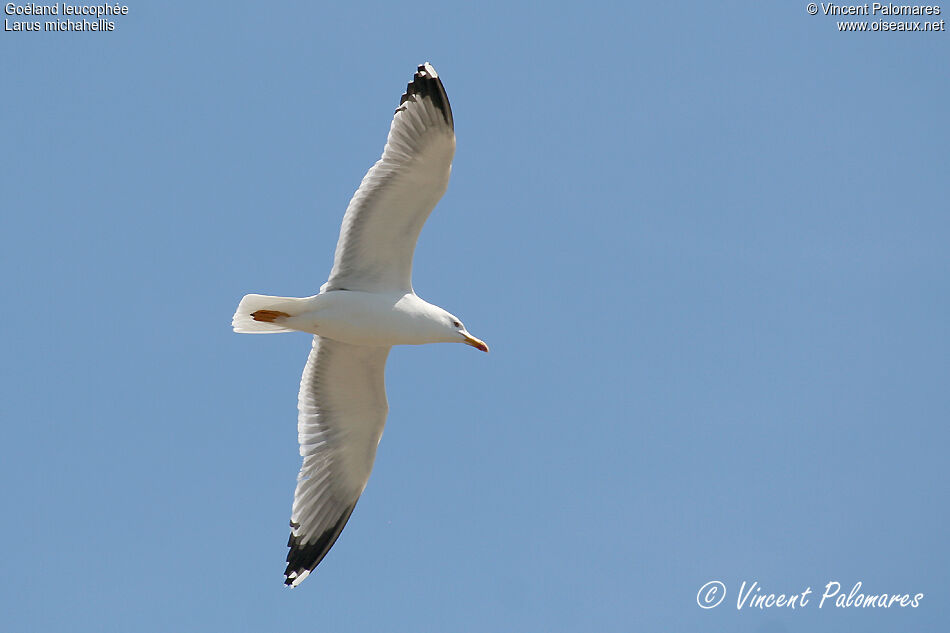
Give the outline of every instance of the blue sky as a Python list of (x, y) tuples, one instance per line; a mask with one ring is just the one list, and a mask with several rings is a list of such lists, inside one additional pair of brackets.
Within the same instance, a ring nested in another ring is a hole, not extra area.
[[(809, 631), (944, 631), (950, 621), (946, 451), (950, 413), (950, 262), (948, 34), (938, 33), (838, 33), (834, 18), (808, 15), (805, 2), (613, 4), (403, 3), (133, 3), (109, 33), (0, 33), (4, 114), (0, 240), (3, 271), (3, 543), (0, 610), (10, 631)], [(457, 314), (493, 348), (488, 356), (459, 345), (396, 348), (387, 369), (390, 416), (370, 483), (342, 536), (315, 574), (293, 592), (281, 584), (290, 506), (297, 468), (295, 390), (310, 345), (306, 335), (240, 336), (229, 331), (230, 316), (243, 293), (308, 296), (326, 280), (345, 204), (382, 148), (394, 106), (416, 66), (427, 59), (439, 70), (454, 108), (458, 146), (450, 188), (423, 231), (414, 260), (418, 294)], [(830, 581), (871, 593), (925, 594), (918, 608), (817, 608)], [(813, 591), (803, 609), (736, 609), (742, 581), (779, 595)], [(713, 610), (697, 606), (698, 589), (713, 579), (724, 583), (727, 598)]]

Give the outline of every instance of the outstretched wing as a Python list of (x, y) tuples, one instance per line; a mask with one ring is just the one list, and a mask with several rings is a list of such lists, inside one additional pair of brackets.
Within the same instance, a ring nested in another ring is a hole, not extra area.
[(369, 479), (388, 410), (384, 381), (384, 369), (390, 347), (355, 346), (316, 336), (302, 377), (298, 402), (298, 436), (303, 463), (299, 474), (292, 511), (286, 584), (297, 587), (324, 557), (339, 536)]
[(367, 173), (345, 212), (331, 273), (322, 291), (345, 289), (377, 292), (412, 291), (411, 274), (414, 250), (422, 226), (447, 187), (455, 148), (454, 124), (450, 105), (441, 81), (433, 67), (426, 63), (419, 67), (396, 110), (382, 157)]

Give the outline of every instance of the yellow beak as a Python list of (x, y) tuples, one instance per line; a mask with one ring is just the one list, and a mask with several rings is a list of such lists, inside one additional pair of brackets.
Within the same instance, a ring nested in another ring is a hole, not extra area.
[(462, 335), (464, 339), (464, 343), (475, 348), (480, 350), (484, 352), (488, 352), (489, 348), (487, 344), (479, 339), (474, 337), (467, 332), (463, 331)]

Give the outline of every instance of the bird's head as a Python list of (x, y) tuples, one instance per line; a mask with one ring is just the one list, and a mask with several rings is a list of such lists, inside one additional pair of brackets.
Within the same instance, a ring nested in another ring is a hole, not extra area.
[(471, 346), (484, 352), (488, 352), (489, 348), (487, 344), (481, 340), (471, 335), (466, 329), (463, 323), (455, 316), (445, 311), (444, 319), (445, 326), (450, 330), (449, 342), (460, 342)]

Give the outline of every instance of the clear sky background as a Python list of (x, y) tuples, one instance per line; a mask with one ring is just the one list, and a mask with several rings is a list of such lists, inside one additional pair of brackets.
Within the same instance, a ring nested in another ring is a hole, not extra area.
[[(583, 631), (930, 632), (950, 627), (947, 454), (950, 395), (949, 33), (838, 33), (834, 17), (808, 15), (805, 1), (686, 3), (468, 3), (131, 2), (109, 33), (0, 33), (3, 130), (0, 157), (2, 399), (0, 616), (5, 631), (349, 631), (574, 632)], [(391, 412), (372, 478), (340, 540), (310, 579), (291, 592), (281, 584), (296, 470), (296, 391), (310, 342), (306, 334), (256, 337), (231, 333), (230, 315), (245, 292), (308, 296), (326, 280), (345, 204), (382, 149), (394, 109), (417, 64), (435, 64), (454, 108), (458, 146), (450, 188), (422, 233), (415, 259), (415, 290), (458, 315), (493, 348), (487, 356), (460, 344), (394, 349), (386, 373)], [(817, 608), (822, 590), (831, 581), (869, 593), (925, 594), (917, 609)], [(780, 595), (813, 591), (804, 609), (736, 609), (743, 580)], [(700, 586), (722, 580), (727, 598), (713, 610), (697, 606)]]

